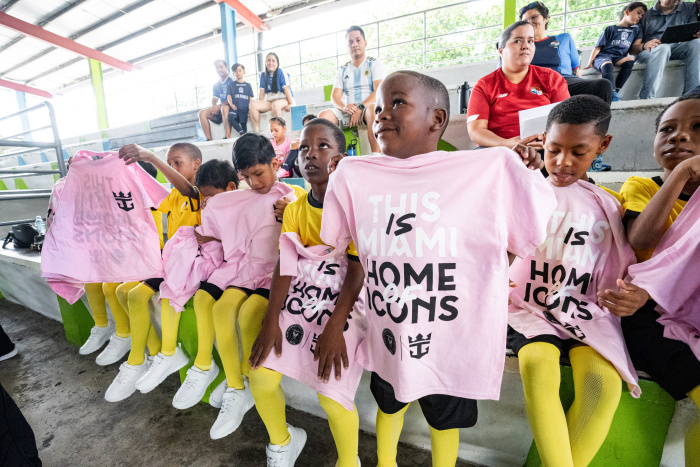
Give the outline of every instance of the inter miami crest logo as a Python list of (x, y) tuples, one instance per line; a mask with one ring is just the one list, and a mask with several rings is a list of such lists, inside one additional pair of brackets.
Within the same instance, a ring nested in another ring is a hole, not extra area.
[(125, 211), (129, 211), (134, 209), (134, 205), (132, 201), (132, 197), (131, 192), (125, 195), (120, 190), (119, 194), (113, 192), (113, 195), (116, 201), (119, 208)]
[(392, 332), (388, 329), (384, 329), (382, 333), (383, 342), (388, 350), (394, 356), (396, 352), (396, 343), (395, 338)]
[(429, 351), (429, 346), (432, 334), (428, 334), (425, 338), (420, 332), (414, 339), (409, 336), (409, 347), (411, 348), (410, 353), (411, 357), (414, 358), (419, 359), (426, 355)]
[(302, 327), (297, 324), (293, 324), (287, 328), (286, 333), (286, 338), (289, 343), (293, 345), (298, 345), (301, 341), (304, 335), (304, 331)]

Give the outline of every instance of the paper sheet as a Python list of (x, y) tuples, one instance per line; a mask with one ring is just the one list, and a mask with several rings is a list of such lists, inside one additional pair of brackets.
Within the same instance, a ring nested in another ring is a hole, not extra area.
[(540, 134), (545, 132), (547, 118), (553, 107), (557, 105), (557, 103), (547, 105), (530, 109), (519, 111), (520, 137), (523, 138), (536, 134)]

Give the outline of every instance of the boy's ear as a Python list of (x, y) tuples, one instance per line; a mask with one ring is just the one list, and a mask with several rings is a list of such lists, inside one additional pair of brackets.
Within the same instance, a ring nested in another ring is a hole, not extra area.
[(442, 132), (443, 128), (448, 124), (449, 117), (447, 113), (446, 109), (438, 108), (439, 109), (434, 109), (433, 114), (433, 125), (431, 126), (431, 130), (438, 131)]
[(236, 184), (232, 181), (227, 184), (225, 191), (234, 191), (237, 189)]
[(200, 167), (202, 163), (202, 160), (198, 159), (195, 159), (194, 161), (195, 163), (195, 167), (197, 171)]
[(334, 156), (333, 156), (329, 162), (328, 168), (329, 174), (333, 173), (337, 168), (338, 164), (342, 158), (343, 158), (348, 155), (346, 154), (348, 153), (340, 153)]
[(270, 165), (275, 173), (276, 173), (279, 167), (279, 162), (276, 157), (271, 161)]
[(607, 149), (608, 149), (613, 137), (613, 135), (609, 134), (602, 138), (597, 152), (599, 155), (605, 153)]

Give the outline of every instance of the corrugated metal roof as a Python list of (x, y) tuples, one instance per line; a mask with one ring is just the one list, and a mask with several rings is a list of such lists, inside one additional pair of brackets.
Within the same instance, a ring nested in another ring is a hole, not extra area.
[[(0, 0), (0, 11), (59, 35), (70, 38), (81, 44), (96, 49), (121, 60), (129, 61), (192, 39), (221, 31), (219, 5), (211, 0)], [(24, 36), (0, 25), (0, 77), (54, 92), (86, 76), (88, 69), (87, 60), (75, 54), (52, 46), (40, 40)], [(264, 19), (267, 13), (310, 2), (308, 0), (240, 0), (244, 5), (257, 15)]]

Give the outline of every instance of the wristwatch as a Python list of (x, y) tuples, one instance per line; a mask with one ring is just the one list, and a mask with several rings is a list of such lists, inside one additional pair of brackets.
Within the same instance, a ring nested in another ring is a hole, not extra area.
[(357, 107), (361, 110), (359, 111), (363, 111), (365, 110), (365, 106), (363, 104), (359, 104)]

